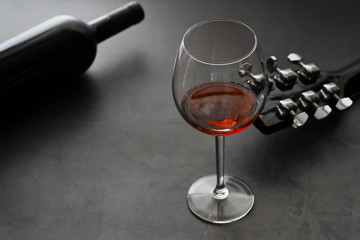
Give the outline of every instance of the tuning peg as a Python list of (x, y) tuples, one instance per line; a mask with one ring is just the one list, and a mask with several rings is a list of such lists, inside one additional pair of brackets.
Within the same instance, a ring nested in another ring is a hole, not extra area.
[(267, 60), (266, 62), (267, 68), (270, 73), (276, 72), (278, 74), (274, 76), (274, 79), (279, 88), (284, 90), (291, 89), (295, 83), (297, 79), (297, 74), (292, 70), (288, 68), (289, 69), (282, 69), (278, 68), (278, 62), (276, 57), (274, 56), (270, 56)]
[(249, 63), (246, 63), (242, 65), (239, 70), (239, 74), (241, 77), (248, 76), (252, 79), (248, 81), (248, 82), (253, 89), (254, 90), (259, 90), (263, 88), (265, 84), (265, 77), (263, 74), (259, 74), (255, 75), (251, 73), (252, 67), (253, 66)]
[(334, 98), (338, 101), (337, 102), (335, 106), (338, 110), (344, 110), (348, 108), (352, 105), (353, 101), (348, 97), (340, 98), (339, 95), (341, 90), (336, 84), (332, 82), (333, 83), (328, 83), (323, 85), (323, 87), (320, 91), (321, 97), (325, 100), (323, 101), (328, 101), (332, 99), (330, 98)]
[(296, 72), (300, 75), (300, 80), (305, 84), (309, 84), (314, 82), (318, 77), (320, 73), (320, 68), (316, 66), (316, 65), (312, 63), (306, 64), (302, 62), (302, 57), (298, 54), (294, 53), (290, 53), (288, 56), (288, 60), (292, 63), (299, 65), (302, 68)]
[(306, 109), (310, 108), (312, 106), (316, 109), (314, 115), (314, 117), (318, 120), (322, 119), (326, 117), (330, 114), (332, 110), (328, 105), (320, 106), (318, 104), (320, 99), (319, 98), (319, 97), (314, 91), (310, 90), (309, 91), (303, 92), (299, 100), (300, 106), (301, 108)]
[(306, 112), (302, 112), (298, 114), (296, 114), (296, 111), (297, 105), (292, 99), (288, 98), (280, 101), (278, 107), (277, 105), (278, 112), (282, 117), (286, 118), (290, 116), (294, 117), (293, 118), (292, 127), (296, 128), (301, 127), (305, 124), (308, 119), (309, 116), (308, 115)]

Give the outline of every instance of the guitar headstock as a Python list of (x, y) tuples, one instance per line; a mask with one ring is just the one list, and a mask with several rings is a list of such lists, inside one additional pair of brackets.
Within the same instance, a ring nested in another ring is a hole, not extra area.
[(313, 119), (320, 120), (325, 118), (337, 111), (341, 111), (349, 108), (353, 103), (352, 98), (356, 96), (360, 90), (360, 59), (336, 71), (327, 71), (321, 70), (318, 66), (313, 63), (303, 63), (301, 55), (294, 53), (288, 54), (288, 60), (297, 67), (293, 69), (288, 68), (284, 69), (279, 68), (277, 58), (273, 56), (268, 57), (266, 64), (270, 74), (269, 79), (270, 86), (267, 101), (262, 112), (254, 124), (262, 133), (269, 134), (289, 126), (296, 128), (301, 127)]

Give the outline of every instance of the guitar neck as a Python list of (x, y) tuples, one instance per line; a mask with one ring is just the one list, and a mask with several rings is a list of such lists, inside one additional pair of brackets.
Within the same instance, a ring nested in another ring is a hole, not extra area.
[(360, 59), (357, 60), (340, 70), (339, 71), (339, 75), (338, 75), (340, 79), (339, 82), (342, 82), (344, 85), (343, 90), (344, 88), (344, 95), (347, 96), (354, 98), (360, 94)]

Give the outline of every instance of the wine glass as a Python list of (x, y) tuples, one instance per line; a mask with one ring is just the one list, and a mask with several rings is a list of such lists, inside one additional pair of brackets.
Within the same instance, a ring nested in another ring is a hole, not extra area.
[(227, 19), (214, 19), (200, 22), (189, 29), (184, 35), (175, 62), (172, 84), (173, 97), (178, 110), (184, 119), (194, 128), (206, 134), (216, 136), (216, 175), (205, 176), (193, 183), (188, 192), (187, 197), (188, 206), (195, 215), (206, 221), (214, 223), (229, 223), (244, 217), (251, 209), (254, 203), (254, 196), (249, 186), (240, 179), (230, 176), (224, 175), (224, 158), (225, 136), (235, 134), (249, 127), (260, 113), (263, 107), (268, 91), (268, 82), (260, 47), (255, 34), (251, 28), (239, 21)]

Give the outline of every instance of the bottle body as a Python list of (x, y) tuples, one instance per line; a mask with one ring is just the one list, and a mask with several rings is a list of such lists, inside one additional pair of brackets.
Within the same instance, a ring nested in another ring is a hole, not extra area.
[(85, 71), (91, 64), (95, 58), (97, 45), (92, 32), (87, 24), (71, 16), (57, 16), (0, 45), (0, 92), (15, 88), (23, 84), (29, 83), (34, 84), (39, 80), (50, 81), (54, 78), (64, 78), (67, 76), (79, 74)]
[(94, 60), (96, 55), (97, 44), (119, 32), (143, 20), (144, 16), (144, 12), (141, 6), (135, 2), (130, 2), (124, 6), (106, 14), (88, 23), (86, 23), (74, 17), (63, 15), (54, 17), (31, 29), (1, 44), (0, 45), (0, 105), (4, 102), (14, 102), (14, 99), (30, 93), (33, 95), (42, 90), (46, 90), (50, 87), (57, 87), (57, 84), (64, 82), (82, 73), (88, 69)]

